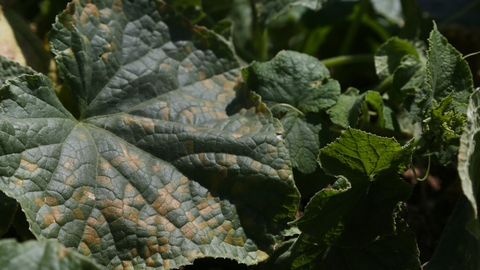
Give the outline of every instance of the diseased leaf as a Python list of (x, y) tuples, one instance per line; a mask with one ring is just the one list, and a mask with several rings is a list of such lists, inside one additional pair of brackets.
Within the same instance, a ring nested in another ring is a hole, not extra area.
[(478, 239), (480, 239), (480, 219), (478, 215), (479, 211), (480, 197), (480, 172), (479, 168), (480, 164), (480, 157), (479, 159), (480, 150), (480, 89), (477, 89), (470, 97), (468, 108), (466, 113), (467, 117), (466, 122), (460, 142), (460, 147), (458, 157), (458, 172), (461, 180), (463, 192), (472, 206), (472, 210), (469, 216), (467, 226), (468, 230)]
[(469, 201), (462, 193), (458, 200), (454, 210), (450, 217), (449, 221), (444, 230), (439, 243), (430, 261), (425, 264), (423, 269), (428, 270), (434, 270), (438, 269), (453, 270), (457, 269), (474, 270), (480, 268), (480, 257), (477, 255), (480, 254), (480, 240), (469, 232), (466, 228), (467, 223), (473, 214), (473, 210)]
[(39, 241), (28, 241), (23, 243), (19, 243), (12, 239), (0, 240), (0, 269), (38, 269), (61, 270), (101, 270), (100, 266), (96, 265), (92, 260), (74, 251), (68, 249), (64, 246), (53, 240)]
[[(80, 120), (75, 119), (60, 103), (48, 79), (42, 75), (24, 75), (1, 87), (0, 126), (0, 188), (19, 201), (31, 225), (32, 232), (40, 239), (54, 238), (63, 244), (93, 258), (106, 268), (129, 267), (160, 269), (177, 268), (201, 257), (217, 257), (230, 258), (246, 264), (254, 264), (265, 259), (275, 243), (283, 241), (282, 231), (294, 217), (298, 206), (299, 195), (292, 178), (290, 158), (283, 141), (278, 135), (282, 132), (280, 123), (274, 119), (263, 103), (248, 100), (254, 106), (229, 116), (225, 109), (235, 96), (235, 79), (241, 73), (230, 44), (223, 37), (205, 28), (191, 25), (173, 12), (169, 5), (152, 0), (75, 1), (59, 16), (50, 34), (52, 51), (56, 53), (59, 70), (65, 82), (71, 89), (80, 111)], [(252, 97), (250, 93), (238, 92), (239, 98)]]
[(406, 171), (409, 166), (413, 145), (408, 143), (402, 147), (398, 144), (394, 138), (386, 138), (377, 136), (353, 129), (348, 128), (340, 138), (320, 151), (319, 160), (320, 165), (328, 173), (332, 175), (341, 175), (346, 176), (348, 180), (360, 177), (371, 180), (373, 176), (377, 174), (400, 173)]
[(15, 216), (16, 210), (17, 212), (18, 205), (16, 200), (7, 196), (6, 194), (1, 191), (0, 192), (0, 216), (2, 220), (0, 224), (0, 238), (7, 232), (11, 225)]

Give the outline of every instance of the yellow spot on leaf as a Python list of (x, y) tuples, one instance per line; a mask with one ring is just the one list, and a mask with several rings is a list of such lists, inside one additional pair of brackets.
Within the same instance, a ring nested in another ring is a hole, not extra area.
[(51, 225), (51, 224), (55, 222), (54, 218), (52, 214), (44, 214), (44, 221), (47, 227)]
[(232, 236), (228, 234), (225, 238), (224, 241), (225, 243), (232, 244), (233, 237)]
[(257, 161), (253, 161), (250, 166), (255, 169), (258, 170), (260, 170), (262, 168), (262, 164), (261, 163)]
[(322, 83), (322, 81), (320, 80), (318, 81), (313, 83), (312, 85), (313, 87), (317, 87), (318, 85)]
[(129, 166), (133, 171), (138, 171), (139, 167), (143, 167), (144, 165), (143, 161), (140, 160), (138, 155), (132, 154), (134, 153), (129, 153), (126, 147), (122, 144), (120, 144), (121, 147), (123, 152), (123, 156), (120, 155), (113, 159), (111, 162), (114, 166), (118, 166), (125, 162), (127, 162)]
[(212, 84), (211, 80), (203, 80), (202, 83), (205, 87), (209, 89), (214, 89), (214, 87), (215, 89), (214, 84)]
[(83, 253), (83, 255), (87, 256), (91, 254), (91, 252), (87, 245), (83, 242), (80, 242), (79, 246), (81, 250), (79, 251), (83, 250), (84, 251), (80, 253)]
[(243, 135), (244, 134), (235, 133), (230, 134), (236, 139), (242, 137)]
[(58, 205), (57, 200), (56, 198), (50, 197), (45, 197), (44, 201), (47, 205), (51, 206), (55, 206)]
[(40, 206), (40, 207), (43, 206), (44, 202), (45, 201), (43, 201), (39, 198), (35, 198), (35, 200), (34, 200), (36, 204)]
[(101, 56), (101, 58), (104, 63), (104, 64), (108, 65), (109, 61), (108, 59), (108, 55), (107, 53), (103, 53)]
[(83, 134), (79, 134), (78, 137), (80, 139), (84, 139), (85, 137), (85, 135)]
[(16, 179), (14, 182), (14, 184), (18, 186), (22, 186), (24, 181), (20, 179)]

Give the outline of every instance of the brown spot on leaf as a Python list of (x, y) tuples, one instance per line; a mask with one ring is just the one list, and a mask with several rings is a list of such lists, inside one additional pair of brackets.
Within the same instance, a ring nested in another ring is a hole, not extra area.
[(212, 218), (207, 221), (208, 226), (212, 228), (215, 227), (218, 222), (215, 217)]
[(235, 241), (235, 244), (238, 246), (244, 246), (244, 241), (242, 237), (237, 237)]
[(169, 69), (170, 67), (170, 65), (165, 63), (161, 63), (163, 64), (160, 64), (160, 66), (166, 69)]
[(182, 232), (186, 238), (191, 239), (194, 237), (194, 225), (192, 223), (188, 222), (188, 223), (184, 225), (181, 229)]
[(158, 224), (162, 225), (167, 227), (167, 231), (172, 232), (176, 229), (175, 225), (172, 223), (167, 219), (161, 216), (158, 216), (157, 220)]
[(79, 133), (78, 138), (83, 140), (85, 137), (85, 135), (84, 134), (80, 134)]
[(251, 165), (250, 166), (255, 169), (258, 170), (260, 170), (262, 168), (262, 164), (260, 162), (256, 161), (252, 161)]
[(44, 214), (44, 221), (47, 227), (51, 225), (51, 224), (55, 222), (54, 218), (52, 214)]
[(150, 267), (155, 267), (155, 262), (150, 256), (146, 261), (146, 265)]
[(108, 55), (107, 53), (103, 53), (101, 56), (101, 58), (105, 65), (108, 65), (109, 61), (108, 59)]
[(167, 259), (163, 261), (163, 265), (166, 269), (169, 268), (170, 268), (170, 259)]
[(22, 186), (24, 181), (20, 179), (16, 179), (14, 182), (14, 184), (18, 186)]
[(56, 198), (50, 197), (45, 197), (44, 201), (45, 201), (46, 204), (50, 206), (54, 206), (58, 205), (57, 200)]
[(191, 212), (187, 211), (186, 213), (185, 211), (185, 214), (189, 221), (191, 222), (195, 220), (195, 218)]
[[(99, 26), (105, 30), (108, 34), (112, 34), (112, 32), (110, 28), (105, 24), (100, 23), (100, 25)], [(107, 46), (108, 51), (111, 51), (109, 47), (108, 49), (108, 47), (112, 46), (107, 42)]]
[(81, 252), (83, 255), (87, 256), (91, 254), (91, 252), (87, 245), (84, 242), (80, 242), (79, 246), (81, 250), (82, 251), (83, 249), (83, 252)]
[(138, 171), (139, 167), (143, 167), (144, 165), (143, 161), (140, 160), (138, 155), (132, 154), (134, 153), (129, 153), (126, 147), (122, 144), (120, 144), (121, 147), (123, 152), (123, 156), (120, 155), (113, 159), (111, 162), (114, 166), (118, 166), (125, 162), (127, 162), (129, 166), (133, 171)]
[(57, 206), (52, 206), (51, 209), (51, 211), (56, 222), (59, 223), (61, 221), (62, 215), (60, 211), (60, 208)]
[(63, 165), (64, 168), (73, 170), (75, 168), (71, 168), (72, 164), (73, 166), (74, 160), (73, 158), (68, 158), (67, 162)]
[(203, 80), (207, 78), (206, 77), (205, 72), (201, 71), (199, 73), (198, 71), (198, 76), (199, 80)]
[(223, 85), (223, 89), (227, 91), (229, 90), (233, 90), (235, 86), (235, 82), (230, 81), (226, 81)]
[(180, 114), (184, 116), (186, 120), (187, 123), (189, 124), (193, 124), (194, 122), (194, 115), (188, 110), (183, 110)]
[(98, 245), (96, 246), (100, 245), (101, 240), (96, 230), (90, 226), (86, 225), (82, 240), (89, 244)]
[(35, 198), (35, 200), (34, 200), (36, 204), (40, 206), (40, 207), (43, 206), (44, 202), (45, 201), (43, 201), (39, 198)]
[(202, 230), (206, 228), (208, 226), (206, 222), (205, 221), (200, 223), (195, 220), (192, 222), (196, 229), (198, 230)]
[(131, 184), (127, 184), (125, 188), (125, 191), (127, 192), (131, 192), (135, 189), (134, 188)]
[(235, 133), (230, 134), (236, 139), (242, 137), (243, 135), (244, 134)]
[(164, 107), (166, 108), (163, 108), (160, 110), (162, 114), (161, 120), (168, 121), (169, 119), (169, 107)]
[(96, 17), (97, 18), (99, 18), (99, 13), (97, 8), (96, 5), (88, 3), (85, 7), (84, 6), (83, 12), (89, 15), (92, 15)]
[(79, 208), (75, 208), (74, 210), (73, 208), (73, 214), (75, 218), (75, 219), (80, 220), (84, 220), (85, 218), (84, 214), (83, 213)]
[(153, 171), (156, 173), (164, 169), (165, 168), (161, 165), (155, 165), (153, 166), (152, 167)]
[(180, 185), (184, 185), (188, 184), (189, 181), (187, 177), (183, 176), (180, 178)]
[(211, 80), (203, 80), (202, 83), (205, 87), (209, 89), (213, 89), (215, 88), (213, 82), (212, 84)]
[(313, 83), (312, 85), (313, 87), (317, 87), (318, 85), (322, 83), (322, 81), (320, 80), (318, 81)]
[(233, 237), (229, 234), (225, 237), (224, 241), (225, 243), (232, 244)]
[(20, 163), (20, 165), (26, 167), (27, 170), (31, 172), (34, 172), (37, 168), (38, 170), (38, 166), (37, 164), (33, 164), (27, 161), (22, 159)]
[(133, 266), (132, 261), (122, 261), (123, 270), (124, 269), (133, 269)]

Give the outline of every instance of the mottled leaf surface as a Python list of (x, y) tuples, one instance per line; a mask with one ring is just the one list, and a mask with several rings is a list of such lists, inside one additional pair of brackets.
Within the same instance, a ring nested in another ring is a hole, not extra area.
[[(112, 0), (108, 1), (75, 1), (59, 16), (50, 35), (52, 51), (56, 53), (59, 70), (65, 82), (71, 89), (80, 111), (80, 120), (75, 119), (59, 102), (49, 81), (44, 75), (22, 76), (1, 88), (0, 188), (19, 201), (26, 214), (34, 234), (39, 238), (55, 238), (63, 244), (91, 257), (106, 268), (150, 267), (154, 269), (173, 269), (191, 263), (194, 259), (209, 256), (230, 258), (246, 264), (254, 264), (265, 259), (275, 243), (282, 241), (281, 231), (295, 215), (299, 196), (292, 179), (290, 157), (280, 136), (281, 126), (262, 103), (252, 102), (253, 106), (228, 116), (225, 109), (235, 96), (235, 78), (241, 74), (230, 45), (221, 35), (202, 27), (193, 26), (172, 11), (170, 6), (162, 2), (144, 0), (128, 1)], [(252, 95), (238, 93), (240, 97)]]
[(458, 157), (458, 170), (462, 185), (463, 192), (468, 200), (471, 204), (472, 208), (471, 214), (469, 215), (468, 226), (469, 231), (478, 239), (480, 239), (480, 223), (478, 214), (480, 201), (480, 173), (479, 169), (480, 163), (480, 92), (478, 88), (470, 97), (467, 113), (467, 119), (460, 142), (460, 147)]
[(96, 265), (92, 260), (74, 251), (68, 249), (64, 246), (53, 240), (35, 241), (28, 241), (23, 243), (19, 243), (12, 239), (0, 241), (0, 269), (8, 270), (13, 269), (38, 269), (61, 270), (97, 270), (101, 269), (100, 266)]

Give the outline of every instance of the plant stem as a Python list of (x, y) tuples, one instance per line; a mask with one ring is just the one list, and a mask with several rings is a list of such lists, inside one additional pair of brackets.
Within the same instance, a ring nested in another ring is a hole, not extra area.
[(334, 57), (322, 60), (320, 61), (327, 67), (334, 67), (351, 64), (373, 62), (374, 56), (375, 55), (369, 54), (360, 54), (356, 55), (346, 55)]
[(393, 75), (390, 75), (387, 79), (383, 80), (377, 87), (375, 87), (374, 91), (376, 91), (382, 94), (393, 84)]
[(347, 55), (350, 50), (352, 46), (360, 25), (360, 22), (362, 18), (364, 13), (366, 12), (369, 2), (369, 0), (361, 0), (359, 9), (346, 35), (345, 41), (343, 42), (339, 55)]
[(301, 115), (304, 115), (304, 113), (296, 108), (289, 104), (283, 103), (278, 103), (276, 104), (270, 108), (271, 111), (274, 107), (281, 106), (289, 108), (297, 112)]
[(257, 57), (259, 61), (264, 61), (268, 60), (268, 37), (267, 28), (263, 29), (263, 28), (260, 24), (258, 16), (258, 9), (257, 11), (255, 0), (250, 0), (250, 5), (252, 13), (252, 34), (254, 42), (254, 47), (257, 53)]

